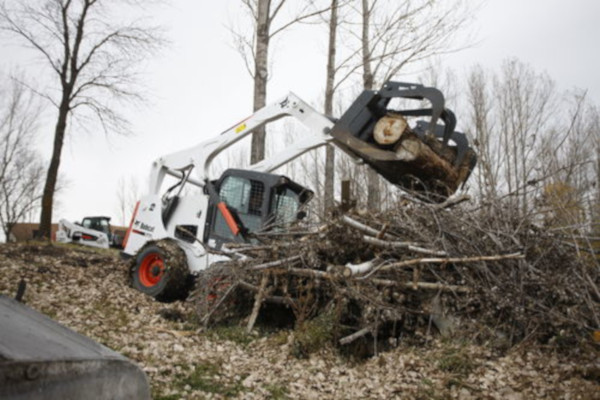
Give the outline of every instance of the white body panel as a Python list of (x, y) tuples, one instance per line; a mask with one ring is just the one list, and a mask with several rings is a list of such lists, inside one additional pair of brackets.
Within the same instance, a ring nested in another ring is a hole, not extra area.
[(88, 246), (100, 248), (109, 248), (109, 240), (106, 233), (90, 229), (84, 227), (70, 222), (62, 218), (59, 222), (58, 229), (56, 235), (56, 241), (62, 243), (76, 243)]
[(208, 205), (208, 197), (204, 195), (199, 195), (182, 197), (179, 204), (167, 226), (163, 225), (161, 214), (161, 198), (157, 195), (147, 195), (140, 200), (137, 214), (134, 218), (127, 242), (126, 253), (133, 255), (138, 253), (147, 242), (170, 238), (175, 238), (175, 226), (180, 225), (198, 225), (197, 239), (193, 244), (185, 241), (176, 239), (186, 255), (190, 272), (194, 273), (206, 269), (213, 262), (228, 258), (207, 253), (201, 243), (204, 233), (204, 227)]

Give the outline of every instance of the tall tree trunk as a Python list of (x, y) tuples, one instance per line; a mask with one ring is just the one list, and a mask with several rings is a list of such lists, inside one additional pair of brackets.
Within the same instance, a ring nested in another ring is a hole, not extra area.
[[(370, 35), (370, 12), (368, 0), (362, 0), (362, 48), (363, 70), (363, 87), (367, 90), (372, 90), (374, 85), (374, 77), (371, 66)], [(372, 211), (376, 211), (380, 208), (381, 200), (379, 185), (379, 176), (374, 170), (367, 166), (367, 208)]]
[(61, 104), (59, 108), (59, 114), (55, 131), (52, 155), (48, 170), (41, 203), (41, 211), (40, 224), (37, 236), (38, 238), (47, 239), (51, 239), (51, 229), (54, 193), (55, 193), (59, 167), (62, 150), (67, 123), (67, 119), (69, 110), (69, 99), (70, 93), (63, 93)]
[[(256, 43), (256, 52), (254, 82), (254, 112), (266, 105), (268, 70), (268, 59), (270, 16), (269, 17), (271, 0), (258, 0), (257, 12)], [(266, 133), (263, 127), (254, 132), (252, 137), (251, 152), (251, 165), (264, 159), (265, 155), (265, 139)]]
[[(338, 7), (338, 0), (332, 0), (331, 5), (329, 28), (329, 35), (328, 58), (325, 97), (324, 111), (326, 115), (333, 115), (333, 102), (335, 78), (336, 44), (337, 27), (338, 21), (337, 15)], [(335, 158), (334, 146), (328, 145), (326, 147), (325, 175), (324, 192), (324, 211), (326, 212), (334, 206), (334, 184), (335, 178), (334, 174)]]

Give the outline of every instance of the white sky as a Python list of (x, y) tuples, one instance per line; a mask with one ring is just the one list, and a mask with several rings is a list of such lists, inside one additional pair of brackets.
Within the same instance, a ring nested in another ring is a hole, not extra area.
[[(87, 215), (113, 215), (113, 223), (120, 223), (116, 201), (117, 184), (120, 178), (134, 177), (144, 189), (151, 161), (161, 156), (191, 146), (218, 133), (252, 113), (252, 82), (244, 67), (240, 57), (231, 45), (232, 41), (227, 26), (242, 9), (237, 0), (206, 1), (180, 0), (170, 7), (162, 9), (155, 19), (169, 29), (171, 44), (149, 67), (146, 84), (151, 92), (146, 109), (131, 111), (131, 119), (136, 135), (130, 137), (106, 136), (102, 133), (95, 135), (72, 131), (64, 148), (60, 172), (70, 183), (60, 196), (60, 207), (53, 217), (55, 221), (61, 218), (78, 220)], [(479, 12), (474, 27), (480, 40), (478, 46), (441, 58), (441, 65), (453, 68), (460, 75), (477, 62), (488, 68), (497, 68), (506, 57), (515, 57), (529, 64), (539, 72), (546, 71), (559, 85), (561, 89), (586, 88), (591, 99), (600, 105), (600, 65), (596, 42), (600, 37), (600, 2), (592, 0), (489, 0)], [(297, 29), (275, 45), (272, 77), (268, 89), (269, 99), (274, 100), (291, 90), (307, 101), (320, 105), (321, 92), (324, 85), (326, 36), (314, 33), (309, 36)], [(39, 145), (44, 158), (49, 159), (54, 122), (51, 114), (42, 130)], [(22, 61), (11, 47), (1, 47), (0, 70), (7, 71)], [(461, 110), (454, 110), (459, 118)]]

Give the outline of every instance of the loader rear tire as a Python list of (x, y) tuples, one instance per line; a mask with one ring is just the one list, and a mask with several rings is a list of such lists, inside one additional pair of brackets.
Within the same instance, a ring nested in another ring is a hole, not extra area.
[(191, 285), (191, 276), (188, 269), (185, 254), (181, 248), (173, 241), (169, 240), (161, 240), (163, 241), (154, 242), (147, 244), (138, 254), (131, 266), (130, 272), (132, 287), (162, 302), (168, 302), (185, 299), (189, 292)]

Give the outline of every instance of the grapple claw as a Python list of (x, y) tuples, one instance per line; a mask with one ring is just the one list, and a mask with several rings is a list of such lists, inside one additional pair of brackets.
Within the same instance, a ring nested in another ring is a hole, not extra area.
[[(380, 91), (365, 90), (334, 125), (331, 133), (336, 143), (346, 151), (369, 165), (387, 180), (411, 192), (415, 192), (423, 199), (434, 202), (441, 202), (454, 193), (468, 178), (476, 163), (476, 156), (465, 134), (455, 130), (456, 118), (452, 111), (444, 107), (444, 96), (438, 89), (415, 84), (396, 82), (386, 82)], [(389, 107), (391, 100), (396, 98), (421, 101), (427, 100), (431, 104), (431, 108), (420, 108), (401, 110), (396, 110)], [(414, 121), (412, 126), (407, 119), (411, 117), (428, 117), (428, 120)]]

